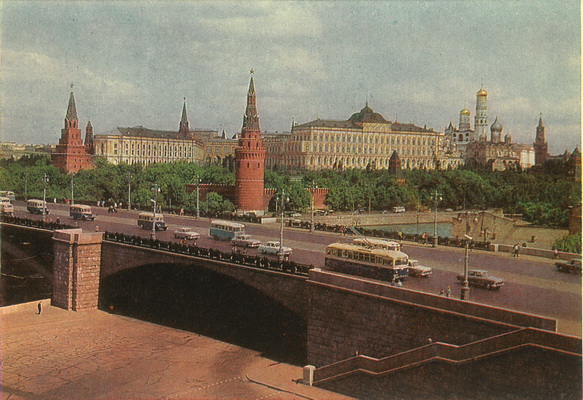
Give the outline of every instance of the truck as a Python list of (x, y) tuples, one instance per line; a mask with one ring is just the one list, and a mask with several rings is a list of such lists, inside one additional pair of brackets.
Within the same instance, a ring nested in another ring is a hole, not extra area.
[(280, 241), (269, 241), (264, 244), (258, 247), (259, 251), (264, 254), (268, 254), (280, 256), (289, 256), (293, 252), (292, 248), (285, 246), (280, 245)]
[[(487, 289), (498, 289), (505, 284), (504, 279), (492, 276), (491, 276), (487, 270), (468, 270), (468, 279), (469, 285), (471, 285), (479, 287), (483, 287)], [(459, 274), (461, 275), (457, 275), (457, 280), (461, 283), (464, 279), (464, 274)]]
[(568, 261), (556, 262), (555, 265), (558, 271), (561, 272), (581, 274), (582, 270), (582, 260), (580, 259), (572, 259)]

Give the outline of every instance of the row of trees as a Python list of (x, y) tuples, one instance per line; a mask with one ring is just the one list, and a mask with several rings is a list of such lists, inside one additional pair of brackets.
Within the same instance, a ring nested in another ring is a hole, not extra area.
[[(265, 185), (285, 192), (288, 199), (287, 210), (307, 210), (310, 206), (310, 195), (306, 188), (317, 187), (329, 189), (327, 204), (329, 208), (340, 211), (352, 211), (360, 209), (385, 210), (395, 206), (403, 206), (411, 210), (433, 209), (437, 192), (439, 209), (484, 209), (499, 208), (508, 213), (521, 213), (526, 220), (542, 226), (564, 227), (568, 225), (569, 208), (581, 203), (581, 182), (565, 178), (566, 166), (554, 165), (561, 161), (555, 161), (551, 168), (541, 168), (518, 172), (489, 172), (466, 170), (422, 170), (404, 171), (399, 179), (385, 170), (312, 171), (299, 176), (269, 171), (265, 173)], [(82, 171), (73, 175), (68, 175), (53, 167), (45, 157), (24, 157), (18, 161), (4, 160), (0, 162), (0, 189), (16, 191), (18, 198), (43, 198), (43, 175), (48, 175), (47, 198), (61, 201), (71, 198), (73, 189), (75, 201), (93, 203), (101, 200), (127, 203), (130, 191), (132, 206), (149, 207), (153, 184), (159, 185), (158, 202), (166, 208), (194, 210), (196, 206), (196, 192), (187, 193), (185, 184), (206, 183), (234, 185), (235, 173), (218, 166), (201, 166), (191, 163), (154, 164), (149, 166), (120, 164), (115, 166), (98, 159), (95, 169)], [(203, 211), (234, 210), (235, 205), (212, 192), (200, 205)], [(275, 209), (275, 198), (269, 208)]]

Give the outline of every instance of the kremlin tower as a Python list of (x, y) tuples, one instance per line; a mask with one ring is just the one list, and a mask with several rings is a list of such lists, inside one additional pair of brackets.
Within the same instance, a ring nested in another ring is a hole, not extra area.
[(548, 144), (546, 140), (546, 130), (542, 118), (542, 113), (539, 119), (539, 123), (536, 129), (536, 134), (535, 141), (533, 145), (535, 152), (535, 164), (538, 165), (544, 164), (544, 162), (548, 159), (549, 155), (548, 150)]
[(486, 90), (482, 87), (477, 93), (476, 108), (476, 112), (474, 125), (475, 135), (481, 140), (486, 140), (488, 131), (488, 107), (487, 103), (488, 99), (488, 94)]
[(256, 95), (253, 77), (252, 75), (250, 81), (247, 97), (247, 104), (242, 126), (241, 135), (238, 142), (238, 146), (235, 151), (236, 172), (235, 191), (235, 197), (237, 209), (241, 211), (251, 211), (264, 210), (264, 173), (266, 153), (266, 149), (263, 144), (260, 134), (259, 119), (256, 102)]
[(67, 111), (65, 119), (65, 125), (61, 132), (61, 137), (55, 151), (52, 155), (52, 164), (56, 167), (67, 173), (75, 173), (83, 169), (92, 169), (93, 139), (92, 127), (89, 121), (87, 126), (85, 144), (83, 142), (81, 138), (81, 132), (77, 115), (75, 100), (73, 92), (71, 92)]

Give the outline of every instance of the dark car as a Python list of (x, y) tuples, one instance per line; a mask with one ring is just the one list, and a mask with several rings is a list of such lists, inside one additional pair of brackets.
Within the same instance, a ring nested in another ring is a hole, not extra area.
[[(469, 284), (475, 286), (479, 287), (483, 287), (487, 289), (498, 289), (505, 284), (504, 279), (492, 276), (491, 277), (487, 270), (468, 270), (468, 280)], [(464, 279), (464, 274), (457, 275), (457, 280), (461, 283)]]
[(559, 262), (555, 263), (555, 265), (558, 271), (563, 272), (572, 273), (576, 273), (581, 274), (582, 270), (582, 260), (580, 259), (571, 259), (571, 260), (564, 262)]

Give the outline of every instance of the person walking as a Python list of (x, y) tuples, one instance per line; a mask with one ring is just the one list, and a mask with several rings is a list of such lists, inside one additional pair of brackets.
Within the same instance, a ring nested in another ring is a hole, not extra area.
[(452, 295), (451, 286), (448, 286), (446, 294), (446, 298), (447, 296), (448, 298), (452, 297)]
[(40, 315), (42, 311), (42, 302), (39, 302), (37, 306), (38, 310), (39, 311), (35, 314)]
[(513, 247), (513, 256), (514, 258), (518, 258), (519, 256), (519, 248), (520, 248), (517, 242)]

